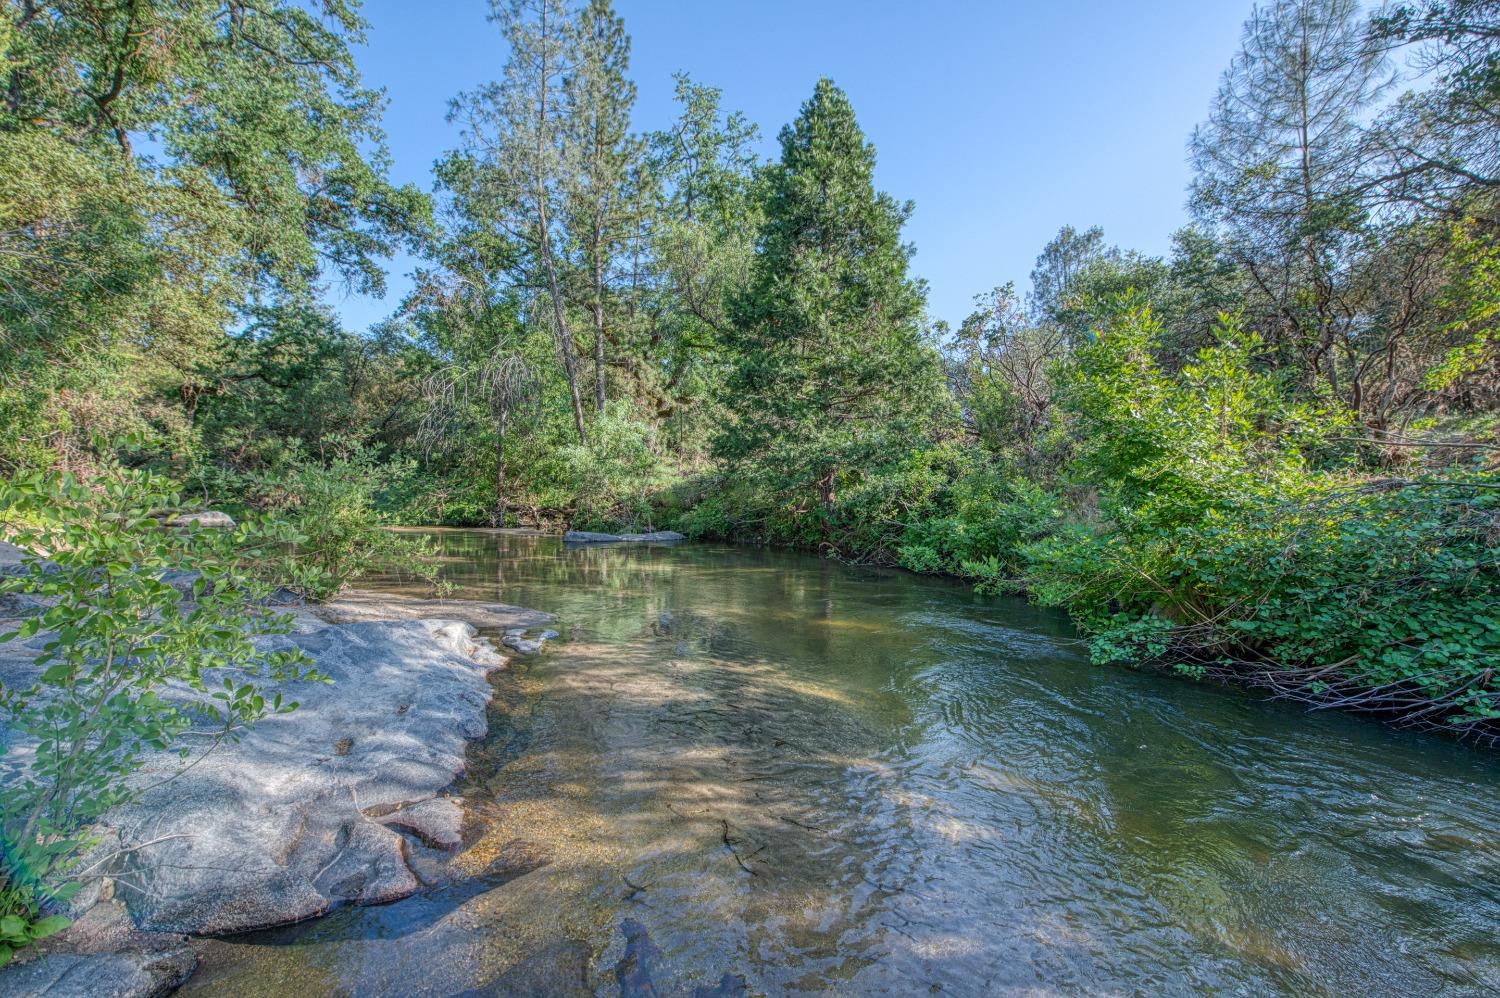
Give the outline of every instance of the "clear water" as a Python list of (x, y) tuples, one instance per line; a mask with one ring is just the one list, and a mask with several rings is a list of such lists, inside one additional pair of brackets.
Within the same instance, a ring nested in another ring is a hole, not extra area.
[(1500, 992), (1500, 766), (1492, 755), (1234, 691), (1088, 665), (1064, 619), (1017, 601), (976, 598), (963, 587), (901, 573), (854, 570), (807, 556), (702, 545), (566, 549), (555, 539), (482, 531), (435, 532), (460, 595), (554, 611), (564, 639), (499, 675), (489, 737), (476, 747), (461, 791), (470, 803), (469, 848), (456, 865), (477, 876), (383, 908), (350, 909), (288, 930), (208, 943), (189, 992), (249, 994), (913, 994), (1475, 994)]

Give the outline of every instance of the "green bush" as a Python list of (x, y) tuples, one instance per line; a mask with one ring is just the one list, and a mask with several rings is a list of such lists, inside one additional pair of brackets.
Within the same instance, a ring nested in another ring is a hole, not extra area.
[(556, 486), (561, 493), (560, 502), (572, 506), (571, 524), (580, 529), (650, 529), (654, 526), (652, 497), (659, 485), (660, 462), (651, 446), (651, 427), (632, 416), (630, 404), (616, 399), (593, 421), (588, 445), (576, 444), (561, 449)]
[(1059, 514), (1057, 500), (1035, 483), (1016, 475), (986, 467), (966, 475), (953, 483), (946, 498), (944, 515), (915, 520), (906, 526), (899, 551), (899, 564), (915, 572), (952, 575), (972, 579), (984, 593), (1023, 589), (1021, 547), (1054, 530)]
[(1353, 707), (1463, 727), (1500, 719), (1500, 685), (1494, 674), (1500, 651), (1500, 496), (1495, 474), (1477, 469), (1409, 480), (1377, 481), (1332, 487), (1299, 505), (1267, 504), (1234, 521), (1215, 516), (1193, 535), (1186, 567), (1225, 610), (1220, 627), (1235, 644), (1275, 663), (1282, 683), (1303, 685)]
[[(128, 780), (148, 751), (177, 748), (178, 738), (193, 726), (213, 733), (206, 752), (267, 714), (292, 710), (297, 705), (263, 695), (257, 678), (281, 681), (315, 678), (300, 653), (260, 651), (254, 637), (289, 630), (290, 619), (265, 609), (268, 588), (251, 570), (270, 550), (295, 539), (283, 525), (243, 524), (231, 530), (168, 529), (153, 515), (178, 506), (178, 498), (164, 480), (147, 474), (116, 474), (82, 486), (69, 477), (24, 476), (0, 485), (0, 510), (10, 539), (31, 553), (20, 574), (0, 579), (0, 592), (32, 597), (36, 609), (0, 641), (46, 637), (33, 681), (0, 688), (0, 715), (14, 734), (35, 743), (34, 751), (1, 760), (9, 771), (0, 810), (4, 852), (0, 881), (0, 962), (26, 941), (56, 929), (58, 921), (38, 916), (77, 889), (65, 883), (71, 864), (88, 842), (88, 829), (102, 813), (136, 795)], [(187, 701), (162, 695), (169, 686), (191, 690)]]
[(1156, 365), (1155, 326), (1147, 313), (1133, 313), (1059, 372), (1061, 400), (1076, 439), (1073, 481), (1097, 492), (1100, 517), (1073, 516), (1065, 525), (1020, 547), (1027, 587), (1041, 603), (1067, 608), (1091, 636), (1095, 661), (1164, 664), (1190, 676), (1219, 675), (1240, 678), (1307, 701), (1388, 714), (1404, 722), (1473, 728), (1499, 718), (1493, 663), (1500, 659), (1500, 493), (1496, 474), (1480, 465), (1407, 479), (1365, 479), (1337, 466), (1329, 439), (1346, 432), (1348, 416), (1292, 401), (1288, 388), (1258, 366), (1258, 343), (1229, 322), (1220, 327), (1218, 342), (1175, 376)]
[(330, 599), (357, 577), (378, 569), (399, 569), (436, 584), (436, 570), (431, 545), (419, 538), (402, 536), (389, 530), (390, 518), (381, 508), (386, 492), (409, 476), (413, 467), (401, 462), (379, 463), (372, 451), (351, 440), (335, 439), (328, 442), (329, 456), (324, 460), (305, 458), (286, 462), (273, 470), (240, 477), (236, 484), (251, 505), (288, 523), (298, 536), (271, 561), (271, 573), (282, 584), (314, 600)]
[(1171, 567), (1184, 537), (1179, 531), (1198, 528), (1210, 514), (1228, 516), (1270, 498), (1284, 503), (1309, 494), (1315, 483), (1308, 456), (1324, 436), (1347, 424), (1347, 417), (1293, 400), (1282, 380), (1257, 366), (1259, 341), (1227, 320), (1218, 329), (1218, 342), (1173, 376), (1157, 363), (1159, 326), (1147, 310), (1131, 311), (1057, 372), (1060, 404), (1075, 440), (1075, 453), (1066, 471), (1073, 485), (1097, 496), (1099, 518), (1076, 515), (1054, 534), (1024, 547), (1029, 588), (1042, 603), (1067, 607), (1089, 627), (1115, 610), (1150, 611), (1180, 624), (1206, 619), (1214, 613), (1193, 577), (1175, 574)]

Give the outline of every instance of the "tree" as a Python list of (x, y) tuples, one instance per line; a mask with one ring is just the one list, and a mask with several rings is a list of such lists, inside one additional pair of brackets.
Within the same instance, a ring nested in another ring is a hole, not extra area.
[(921, 337), (925, 288), (906, 273), (913, 250), (899, 238), (912, 207), (873, 189), (875, 152), (859, 128), (847, 96), (828, 79), (822, 79), (794, 123), (781, 130), (781, 161), (768, 169), (758, 250), (746, 289), (733, 299), (726, 339), (736, 358), (726, 392), (735, 418), (716, 441), (717, 453), (735, 462), (750, 462), (776, 476), (791, 493), (813, 489), (827, 528), (841, 471), (851, 473), (912, 431), (943, 392), (934, 350)]
[(617, 255), (630, 235), (634, 204), (629, 189), (642, 153), (642, 142), (628, 133), (636, 86), (626, 77), (631, 42), (609, 0), (592, 0), (578, 14), (574, 27), (574, 60), (565, 84), (567, 108), (564, 121), (565, 189), (565, 225), (579, 250), (588, 311), (592, 318), (596, 413), (603, 413), (606, 401), (605, 355), (607, 338), (606, 301), (615, 272)]
[(552, 329), (564, 369), (577, 435), (585, 443), (588, 435), (578, 380), (576, 352), (567, 317), (562, 254), (558, 247), (561, 189), (565, 174), (562, 138), (568, 129), (564, 85), (574, 67), (575, 51), (569, 35), (569, 14), (561, 0), (491, 0), (491, 19), (499, 25), (511, 49), (504, 76), (454, 100), (449, 118), (464, 121), (464, 147), (451, 158), (467, 159), (472, 195), (486, 198), (494, 221), (525, 247), (526, 284), (546, 300)]
[[(1450, 213), (1472, 210), (1473, 194), (1500, 190), (1500, 151), (1493, 138), (1500, 127), (1500, 8), (1488, 0), (1420, 0), (1387, 5), (1371, 22), (1376, 40), (1396, 48), (1415, 46), (1413, 68), (1431, 83), (1425, 88), (1407, 93), (1384, 113), (1373, 132), (1382, 159), (1377, 180), (1386, 197), (1424, 209)], [(1487, 206), (1493, 224), (1493, 206)]]
[(637, 391), (656, 417), (680, 428), (679, 441), (696, 453), (704, 439), (696, 425), (715, 422), (724, 369), (721, 339), (728, 325), (728, 303), (747, 283), (761, 209), (755, 191), (757, 129), (740, 114), (722, 111), (720, 91), (678, 74), (675, 78), (679, 116), (669, 127), (649, 136), (645, 191), (649, 201), (641, 215), (643, 259), (632, 267), (632, 349), (622, 359)]
[(226, 4), (217, 0), (11, 0), (0, 6), (3, 99), (0, 103), (0, 319), (5, 349), (0, 350), (1, 409), (17, 418), (18, 437), (46, 438), (36, 460), (78, 448), (77, 440), (162, 422), (138, 416), (162, 397), (182, 390), (188, 398), (205, 386), (201, 375), (223, 346), (223, 331), (251, 309), (305, 296), (320, 277), (335, 276), (362, 290), (379, 293), (385, 284), (381, 260), (426, 229), (428, 201), (416, 188), (391, 186), (379, 117), (382, 95), (362, 86), (350, 51), (366, 28), (354, 2), (327, 0), (313, 8), (285, 0)]
[(1353, 336), (1359, 324), (1344, 299), (1352, 263), (1362, 248), (1370, 205), (1361, 195), (1367, 149), (1361, 119), (1393, 82), (1384, 52), (1370, 41), (1354, 0), (1279, 0), (1254, 11), (1245, 26), (1243, 47), (1224, 76), (1207, 122), (1195, 130), (1190, 147), (1197, 175), (1190, 190), (1193, 211), (1204, 224), (1224, 230), (1231, 251), (1250, 276), (1260, 301), (1254, 321), (1283, 361), (1299, 363), (1308, 381), (1321, 375), (1337, 393), (1342, 379), (1334, 348), (1337, 338)]
[(976, 310), (963, 321), (956, 337), (964, 413), (979, 438), (994, 451), (1016, 443), (1029, 454), (1048, 417), (1053, 395), (1049, 369), (1068, 354), (1068, 342), (1062, 327), (1051, 323), (1031, 324), (1019, 304), (1012, 282), (975, 297)]
[(1105, 245), (1103, 229), (1095, 226), (1081, 232), (1066, 224), (1043, 249), (1030, 276), (1032, 285), (1030, 308), (1039, 321), (1056, 321), (1067, 306), (1070, 294), (1081, 272), (1093, 261), (1119, 258), (1119, 250)]

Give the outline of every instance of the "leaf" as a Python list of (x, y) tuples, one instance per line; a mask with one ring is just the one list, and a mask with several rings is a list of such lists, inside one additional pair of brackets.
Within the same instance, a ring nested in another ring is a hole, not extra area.
[(52, 915), (43, 918), (32, 924), (29, 931), (33, 939), (43, 939), (62, 931), (72, 925), (72, 920), (62, 915)]

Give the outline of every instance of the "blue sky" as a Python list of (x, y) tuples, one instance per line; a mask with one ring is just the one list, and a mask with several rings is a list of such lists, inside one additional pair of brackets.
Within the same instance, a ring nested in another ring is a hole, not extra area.
[[(1166, 253), (1171, 232), (1185, 222), (1186, 138), (1207, 110), (1220, 75), (1235, 51), (1251, 0), (1110, 3), (1105, 0), (923, 2), (879, 0), (615, 0), (633, 40), (632, 75), (638, 85), (637, 129), (661, 128), (674, 116), (671, 75), (679, 69), (723, 90), (725, 107), (741, 110), (761, 127), (765, 154), (774, 154), (776, 134), (825, 74), (846, 90), (878, 154), (877, 185), (917, 206), (905, 236), (918, 247), (913, 270), (929, 281), (929, 312), (955, 324), (968, 313), (973, 296), (1012, 278), (1024, 289), (1037, 252), (1062, 224), (1102, 225), (1109, 241), (1151, 253)], [(430, 188), (430, 164), (457, 140), (444, 115), (452, 95), (499, 75), (507, 53), (482, 0), (366, 0), (370, 42), (355, 53), (367, 84), (386, 88), (390, 103), (384, 118), (397, 180)], [(360, 330), (390, 313), (407, 287), (412, 260), (393, 261), (390, 292), (382, 302), (330, 290), (328, 299), (351, 329)]]

